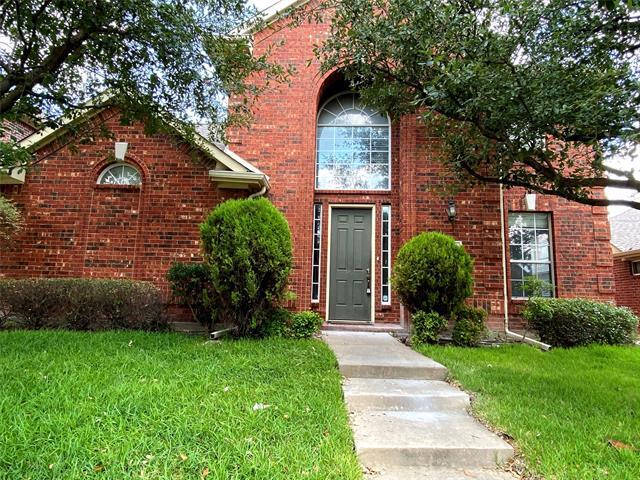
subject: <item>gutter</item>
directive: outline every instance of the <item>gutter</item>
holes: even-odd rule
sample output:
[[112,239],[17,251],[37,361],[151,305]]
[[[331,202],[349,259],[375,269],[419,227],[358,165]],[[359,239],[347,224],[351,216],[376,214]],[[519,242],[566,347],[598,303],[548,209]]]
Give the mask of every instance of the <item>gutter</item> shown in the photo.
[[264,173],[244,172],[240,172],[224,170],[217,170],[213,169],[208,172],[211,179],[217,182],[233,185],[237,188],[245,188],[250,185],[255,185],[268,190],[270,187],[269,178]]
[[504,330],[507,337],[513,338],[537,347],[547,351],[551,348],[551,345],[526,337],[524,334],[519,334],[514,332],[509,329],[509,315],[508,311],[509,301],[507,282],[507,270],[506,247],[506,233],[504,199],[503,186],[501,183],[499,192],[500,198],[500,214],[501,236],[502,258],[503,288]]
[[248,196],[248,199],[252,199],[263,196],[267,191],[267,187],[265,184],[260,190]]
[[618,251],[620,252],[613,253],[613,257],[617,259],[633,261],[638,260],[640,260],[640,249],[635,249],[637,250],[622,251]]

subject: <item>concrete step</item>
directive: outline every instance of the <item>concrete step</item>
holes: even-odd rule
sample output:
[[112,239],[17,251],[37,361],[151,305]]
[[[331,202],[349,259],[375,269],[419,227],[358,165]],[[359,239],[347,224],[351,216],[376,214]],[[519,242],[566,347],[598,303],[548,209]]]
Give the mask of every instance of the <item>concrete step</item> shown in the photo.
[[506,472],[495,469],[458,469],[436,468],[425,469],[424,467],[397,467],[374,471],[366,471],[364,478],[367,480],[516,480],[518,477]]
[[340,323],[324,323],[322,326],[322,331],[335,331],[358,332],[367,332],[390,333],[406,336],[408,332],[401,324],[391,323],[363,324],[362,322],[356,323],[348,323],[342,322]]
[[323,337],[337,356],[341,373],[346,377],[365,378],[423,379],[432,380],[445,380],[447,373],[446,367],[408,348],[388,334],[384,333],[346,332],[340,331],[324,331]]
[[469,398],[467,394],[443,381],[433,380],[391,379],[361,378],[347,378],[343,384],[343,389],[348,406],[350,410],[398,410],[403,411],[460,410],[464,411],[469,405]]
[[356,411],[351,416],[351,420],[357,452],[363,465],[367,468],[378,470],[396,466],[417,467],[492,468],[505,462],[514,454],[511,446],[477,422],[465,412],[455,412],[377,411]]

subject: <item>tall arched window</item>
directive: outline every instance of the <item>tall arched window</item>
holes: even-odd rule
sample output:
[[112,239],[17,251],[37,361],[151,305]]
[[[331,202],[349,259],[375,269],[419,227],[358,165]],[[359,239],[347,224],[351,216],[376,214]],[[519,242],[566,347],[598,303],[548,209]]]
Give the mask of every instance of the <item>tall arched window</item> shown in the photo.
[[335,190],[386,190],[390,188],[390,127],[388,117],[372,110],[362,105],[356,93],[342,93],[332,98],[319,110],[317,125],[316,188]]

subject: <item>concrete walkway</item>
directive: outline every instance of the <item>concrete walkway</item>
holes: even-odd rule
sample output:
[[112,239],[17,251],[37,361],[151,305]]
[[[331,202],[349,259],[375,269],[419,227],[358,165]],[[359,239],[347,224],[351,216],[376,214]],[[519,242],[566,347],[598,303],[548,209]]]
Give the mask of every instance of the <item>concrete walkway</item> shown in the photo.
[[437,479],[442,480],[506,480],[515,478],[499,470],[498,466],[514,455],[511,446],[480,424],[467,412],[469,396],[445,382],[447,371],[445,367],[403,345],[387,333],[376,333],[325,331],[323,337],[337,357],[340,370],[344,377],[343,389],[351,420],[356,449],[367,478],[385,480]]

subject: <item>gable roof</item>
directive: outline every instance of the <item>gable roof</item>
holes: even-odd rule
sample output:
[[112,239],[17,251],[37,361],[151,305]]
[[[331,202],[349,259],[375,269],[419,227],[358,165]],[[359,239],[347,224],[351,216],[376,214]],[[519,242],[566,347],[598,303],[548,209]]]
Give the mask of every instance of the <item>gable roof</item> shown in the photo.
[[265,28],[286,14],[287,11],[309,3],[310,0],[277,0],[267,7],[261,10],[259,10],[255,17],[255,21],[250,22],[246,27],[236,30],[234,34],[239,36],[248,35],[259,31],[258,27]]
[[629,209],[609,218],[611,229],[611,243],[621,252],[628,252],[640,250],[640,210],[634,209]]
[[[223,145],[219,145],[209,140],[196,131],[194,135],[194,146],[207,156],[216,161],[216,167],[209,172],[212,179],[217,182],[218,173],[225,171],[232,172],[236,181],[235,186],[249,186],[254,185],[260,188],[270,188],[269,177],[253,165]],[[98,114],[107,108],[88,109],[81,114],[68,116],[61,119],[60,124],[54,128],[47,127],[34,132],[21,140],[18,145],[32,152],[37,151],[69,131],[70,127],[86,121]],[[169,120],[167,124],[174,129],[177,135],[183,135],[180,128]],[[98,102],[106,100],[108,94],[104,94],[93,101]],[[246,178],[246,182],[241,181]]]

